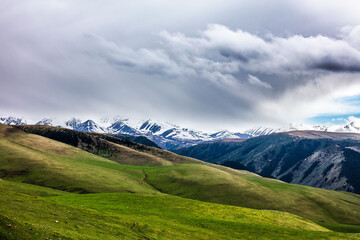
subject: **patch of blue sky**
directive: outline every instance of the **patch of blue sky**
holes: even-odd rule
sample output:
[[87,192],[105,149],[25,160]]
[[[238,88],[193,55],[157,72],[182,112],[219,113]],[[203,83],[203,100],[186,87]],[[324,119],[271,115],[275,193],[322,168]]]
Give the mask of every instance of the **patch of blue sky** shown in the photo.
[[[349,117],[354,116],[352,117],[360,118],[360,112],[351,112],[353,113],[337,114],[330,114],[332,113],[320,115],[309,118],[304,121],[308,124],[321,124],[326,125],[343,124],[347,123],[349,121]],[[343,97],[335,100],[335,102],[341,103],[348,106],[359,107],[360,107],[360,95],[355,95],[357,96]]]
[[360,95],[354,95],[356,96],[344,97],[340,98],[335,100],[335,102],[337,102],[345,104],[351,106],[360,106]]
[[318,125],[316,124],[327,125],[331,125],[344,124],[348,122],[349,121],[349,117],[354,116],[352,117],[360,118],[360,113],[356,114],[340,114],[342,115],[336,114],[332,114],[320,115],[306,119],[306,123],[309,124],[313,124]]

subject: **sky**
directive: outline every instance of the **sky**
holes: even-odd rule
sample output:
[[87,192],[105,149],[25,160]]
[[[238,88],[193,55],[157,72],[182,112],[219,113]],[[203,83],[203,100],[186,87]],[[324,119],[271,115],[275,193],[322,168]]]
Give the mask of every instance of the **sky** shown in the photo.
[[14,115],[34,119],[52,117],[65,120],[72,117],[97,120],[105,116],[126,116],[131,118],[159,120],[201,130],[239,130],[259,126],[280,127],[292,122],[303,122],[313,124],[344,123],[352,116],[360,116],[360,13],[360,2],[353,0],[340,1],[334,0],[258,0],[209,0],[175,1],[155,0],[124,1],[106,0],[77,0],[19,1],[0,0],[0,116]]

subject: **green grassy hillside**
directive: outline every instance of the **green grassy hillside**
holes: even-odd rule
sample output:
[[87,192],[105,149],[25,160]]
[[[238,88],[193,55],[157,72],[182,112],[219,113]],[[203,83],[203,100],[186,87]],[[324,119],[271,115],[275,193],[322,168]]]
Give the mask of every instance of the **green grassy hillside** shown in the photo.
[[[22,191],[25,187],[20,183],[10,183],[6,181],[0,181],[0,207],[0,239],[7,239],[305,239],[360,239],[360,234],[349,234],[333,232],[315,223],[291,214],[276,211],[258,210],[209,203],[169,196],[147,195],[123,193],[87,194],[69,194],[40,187],[32,187],[26,192]],[[39,197],[45,194],[58,195],[51,197]],[[13,188],[8,190],[9,183]]]
[[[130,192],[155,194],[165,193],[198,200],[262,209],[272,209],[290,212],[317,221],[347,224],[360,224],[360,197],[356,195],[288,184],[275,180],[263,178],[247,172],[234,170],[222,166],[207,164],[184,164],[162,167],[128,166],[119,164],[115,162],[83,151],[77,148],[43,137],[14,130],[10,127],[3,125],[0,141],[0,172],[2,178],[49,187],[70,192],[90,193],[113,192]],[[136,151],[132,149],[128,151]]]
[[157,191],[143,181],[144,175],[142,169],[134,167],[121,165],[109,160],[89,153],[68,145],[50,139],[35,135],[13,130],[13,128],[6,126],[1,126],[0,135],[0,177],[3,178],[57,189],[72,192],[80,192],[84,193],[93,192],[129,192],[152,193]]
[[243,173],[233,174],[217,169],[208,166],[196,164],[185,164],[159,168],[154,168],[145,170],[147,176],[146,181],[160,191],[178,196],[205,201],[261,209],[271,209],[290,212],[316,221],[321,221],[337,223],[360,224],[360,196],[355,194],[343,192],[338,192],[304,186],[285,183],[277,180],[264,178],[254,175]]
[[[345,224],[360,225],[360,196],[343,192],[337,192],[284,183],[277,180],[264,178],[248,172],[231,169],[222,166],[198,162],[163,166],[137,166],[123,165],[111,160],[84,151],[78,148],[37,135],[25,133],[12,127],[0,125],[0,178],[6,179],[0,182],[1,201],[0,208],[0,234],[6,239],[11,239],[10,233],[15,235],[14,239],[36,239],[32,232],[28,233],[29,228],[37,229],[37,235],[52,239],[61,238],[90,239],[95,235],[105,239],[127,238],[132,239],[145,237],[171,239],[258,238],[270,231],[269,239],[286,239],[307,236],[311,239],[328,239],[342,237],[357,239],[358,234],[343,235],[336,233],[319,232],[325,229],[318,224],[335,231],[360,232],[360,227]],[[278,210],[283,212],[260,211],[238,207],[246,207],[260,209]],[[73,219],[68,216],[67,211],[79,213]],[[16,229],[7,226],[7,222],[18,225]],[[64,221],[60,224],[53,222],[56,217]],[[75,221],[73,226],[68,226],[70,220]],[[315,224],[301,218],[319,222]],[[158,149],[158,153],[165,152],[164,156],[169,153]],[[135,230],[130,230],[136,221]],[[284,212],[293,213],[301,217],[295,216]],[[78,193],[98,193],[83,195]],[[132,155],[128,154],[130,162]],[[88,219],[81,223],[81,219]],[[137,150],[129,148],[132,152]]]

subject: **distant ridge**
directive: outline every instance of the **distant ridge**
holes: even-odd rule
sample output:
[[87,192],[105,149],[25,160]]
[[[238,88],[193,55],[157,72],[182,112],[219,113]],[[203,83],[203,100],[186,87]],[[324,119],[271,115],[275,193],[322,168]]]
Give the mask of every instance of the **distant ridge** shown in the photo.
[[336,132],[314,131],[304,130],[306,131],[293,131],[282,133],[274,133],[269,135],[256,137],[241,142],[227,141],[222,141],[202,144],[195,146],[173,150],[175,153],[209,162],[216,163],[239,169],[245,169],[267,177],[276,178],[287,182],[334,190],[347,191],[356,193],[360,193],[360,180],[358,177],[360,170],[360,134],[354,133]]
[[168,150],[192,146],[203,143],[218,141],[223,139],[232,138],[245,139],[258,136],[268,135],[274,133],[302,130],[322,131],[331,132],[346,132],[360,133],[360,121],[355,119],[353,121],[343,125],[335,125],[331,126],[319,125],[308,125],[300,123],[296,124],[292,122],[289,126],[282,128],[275,128],[259,127],[241,132],[231,132],[226,130],[210,133],[206,133],[198,130],[181,127],[170,123],[155,121],[149,119],[137,121],[124,117],[104,118],[98,123],[90,119],[83,121],[76,118],[72,118],[64,122],[58,122],[54,119],[49,118],[45,118],[35,122],[29,122],[23,118],[15,117],[0,117],[0,123],[7,125],[23,125],[28,124],[43,125],[67,128],[79,131],[114,134],[125,134],[135,136],[142,136],[147,138],[162,148]]
[[[104,118],[99,124],[90,119],[83,121],[76,118],[72,118],[64,122],[57,122],[53,119],[45,118],[32,124],[37,125],[41,125],[59,127],[80,131],[111,134],[115,136],[124,134],[138,137],[142,136],[147,138],[163,149],[172,149],[199,144],[199,143],[210,142],[227,138],[248,138],[253,136],[245,133],[233,133],[226,130],[213,133],[205,133],[201,131],[185,128],[169,123],[157,122],[149,119],[140,121],[134,121],[127,118],[115,117],[113,118]],[[8,125],[24,125],[29,123],[24,118],[8,117],[0,118],[0,123]]]
[[177,155],[173,153],[156,148],[158,147],[149,146],[130,141],[124,138],[129,138],[131,137],[120,138],[123,136],[119,135],[111,136],[103,134],[78,131],[63,128],[59,128],[48,126],[26,125],[13,126],[27,133],[31,133],[35,134],[68,144],[99,156],[104,157],[119,163],[129,165],[159,166],[176,164],[181,163],[185,163],[198,162],[198,160],[192,159]]

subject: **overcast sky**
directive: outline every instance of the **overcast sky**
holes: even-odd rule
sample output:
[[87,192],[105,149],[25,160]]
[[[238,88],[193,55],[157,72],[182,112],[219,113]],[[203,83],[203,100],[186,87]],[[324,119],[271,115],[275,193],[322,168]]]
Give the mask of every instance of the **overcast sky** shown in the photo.
[[52,117],[63,119],[73,117],[99,119],[104,116],[120,115],[135,118],[148,118],[176,123],[184,126],[204,130],[239,130],[257,126],[281,126],[290,122],[329,121],[339,116],[343,119],[360,114],[360,1],[316,0],[265,0],[261,1],[221,0],[162,1],[158,0],[128,1],[50,0],[42,1],[0,0],[0,115],[22,116],[33,119]]

